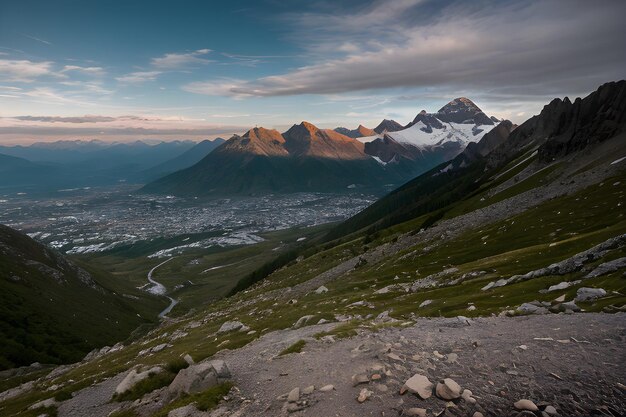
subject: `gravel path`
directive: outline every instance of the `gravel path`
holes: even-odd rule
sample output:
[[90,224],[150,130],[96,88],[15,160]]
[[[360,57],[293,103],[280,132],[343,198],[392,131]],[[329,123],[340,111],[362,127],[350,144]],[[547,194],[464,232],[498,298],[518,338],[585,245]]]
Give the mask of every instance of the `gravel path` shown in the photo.
[[[446,402],[433,397],[425,401],[411,394],[399,395],[399,390],[405,381],[415,373],[426,375],[433,382],[449,377],[471,391],[477,403],[473,405],[461,400],[444,415],[470,416],[476,411],[495,416],[517,415],[512,404],[522,398],[553,405],[564,416],[586,416],[613,411],[615,416],[626,413],[626,396],[622,384],[626,383],[626,314],[576,314],[477,319],[468,324],[456,319],[419,319],[414,326],[403,328],[388,328],[377,333],[364,332],[358,336],[332,343],[309,339],[302,353],[276,358],[276,354],[285,347],[285,335],[293,341],[321,330],[317,325],[292,332],[272,333],[241,349],[220,355],[230,366],[237,386],[244,397],[253,401],[243,405],[246,415],[370,416],[397,415],[413,406],[439,412],[446,408]],[[302,389],[313,384],[318,388],[328,384],[334,385],[336,390],[326,393],[317,391],[307,397],[308,407],[294,413],[287,412],[285,399],[279,397],[297,387]],[[371,372],[381,366],[392,374],[377,383],[372,382],[354,387],[351,382],[352,375]],[[372,391],[372,396],[362,404],[355,401],[362,387]]]

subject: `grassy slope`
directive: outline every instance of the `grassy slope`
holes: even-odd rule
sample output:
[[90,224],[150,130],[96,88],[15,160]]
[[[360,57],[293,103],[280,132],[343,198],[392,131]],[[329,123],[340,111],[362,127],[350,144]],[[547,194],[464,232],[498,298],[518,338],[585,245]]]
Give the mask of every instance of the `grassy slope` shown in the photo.
[[[98,289],[94,289],[81,282],[74,267],[67,266],[58,254],[58,259],[33,240],[17,233],[8,232],[9,245],[17,251],[0,256],[0,368],[28,365],[33,362],[52,363],[64,363],[79,360],[91,349],[126,339],[134,330],[143,325],[150,326],[155,323],[154,315],[163,304],[161,300],[140,292],[123,282],[119,282],[107,274],[91,267],[82,266],[91,273]],[[32,260],[64,272],[62,281],[58,282],[46,271],[35,265],[29,264]]]

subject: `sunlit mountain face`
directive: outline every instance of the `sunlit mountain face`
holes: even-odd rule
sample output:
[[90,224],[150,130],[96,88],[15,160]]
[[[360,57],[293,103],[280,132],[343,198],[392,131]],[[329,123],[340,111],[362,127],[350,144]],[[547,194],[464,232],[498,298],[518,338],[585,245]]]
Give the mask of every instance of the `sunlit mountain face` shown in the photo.
[[423,416],[626,416],[624,330],[626,326],[626,44],[623,1],[300,0],[134,1],[0,1],[0,416],[32,417]]

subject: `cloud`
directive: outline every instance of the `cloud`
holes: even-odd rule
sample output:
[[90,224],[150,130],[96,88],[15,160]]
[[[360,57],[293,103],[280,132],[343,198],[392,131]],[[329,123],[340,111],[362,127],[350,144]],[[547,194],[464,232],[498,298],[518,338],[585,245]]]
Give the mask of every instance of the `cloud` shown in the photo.
[[108,122],[115,121],[117,118],[106,116],[89,115],[83,116],[71,117],[49,116],[30,116],[16,116],[12,118],[23,121],[47,122],[52,123],[89,123]]
[[36,62],[28,60],[20,60],[0,59],[0,80],[14,82],[33,82],[36,78],[52,74],[52,69],[53,63],[49,61]]
[[103,76],[105,73],[104,69],[100,67],[85,67],[73,65],[65,65],[61,71],[62,72],[76,72],[94,76]]
[[25,34],[21,34],[25,37],[47,45],[52,45],[52,43],[50,42],[37,37]]
[[162,72],[160,71],[142,71],[138,72],[134,72],[115,78],[119,82],[127,84],[138,84],[150,81],[155,81]]
[[180,53],[169,53],[151,60],[151,64],[156,68],[166,70],[180,69],[199,64],[204,65],[213,61],[201,57],[210,53],[211,49],[200,49],[192,52]]
[[626,13],[626,2],[601,1],[600,4],[576,0],[545,2],[495,2],[491,5],[456,2],[433,11],[430,2],[405,0],[396,2],[376,2],[371,6],[349,14],[327,13],[306,13],[290,16],[295,32],[292,36],[315,44],[313,51],[339,49],[341,53],[335,58],[326,58],[284,73],[246,81],[228,79],[186,84],[183,89],[192,93],[241,97],[261,97],[309,94],[333,94],[376,89],[427,88],[441,88],[454,92],[460,87],[501,96],[549,96],[563,92],[584,93],[604,82],[626,76],[626,39],[623,35],[623,17]]
[[[223,78],[213,81],[195,82],[189,83],[182,86],[182,90],[193,93],[217,96],[237,96],[239,95],[233,92],[242,85],[246,83],[246,81],[238,79]],[[248,96],[251,94],[243,94],[240,96]]]

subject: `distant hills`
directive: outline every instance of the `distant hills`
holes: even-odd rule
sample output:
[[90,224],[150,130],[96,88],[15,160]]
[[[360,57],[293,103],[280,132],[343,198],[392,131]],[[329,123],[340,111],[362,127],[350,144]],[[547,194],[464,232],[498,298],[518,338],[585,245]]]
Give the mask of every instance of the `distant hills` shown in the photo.
[[142,183],[192,165],[201,159],[224,140],[220,139],[213,141],[204,141],[197,144],[191,141],[176,141],[151,144],[141,141],[126,143],[113,143],[96,140],[88,141],[60,141],[48,143],[34,143],[28,146],[0,146],[0,158],[5,162],[0,169],[3,174],[0,178],[0,189],[10,190],[12,189],[46,191],[63,188],[117,184],[118,182]]

